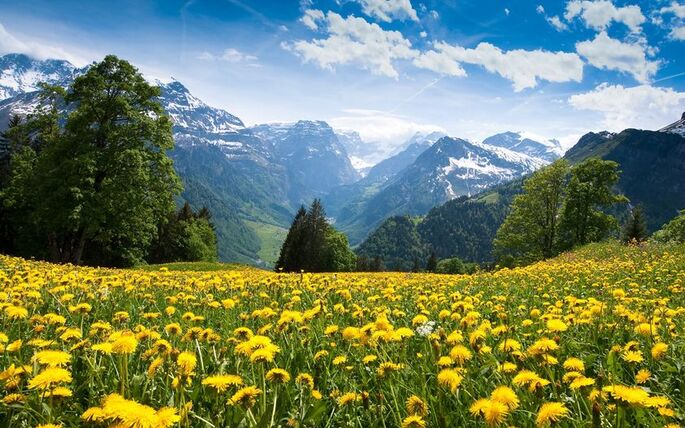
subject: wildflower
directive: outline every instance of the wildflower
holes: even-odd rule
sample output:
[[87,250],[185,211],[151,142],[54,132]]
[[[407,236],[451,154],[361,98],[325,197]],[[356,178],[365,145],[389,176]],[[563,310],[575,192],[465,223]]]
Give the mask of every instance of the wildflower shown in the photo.
[[652,375],[650,371],[646,369],[642,369],[637,372],[637,373],[635,377],[636,383],[641,384],[643,384],[647,382],[651,376]]
[[568,358],[563,364],[564,369],[568,371],[574,371],[583,372],[585,369],[583,361],[577,358]]
[[569,413],[569,409],[562,403],[558,402],[547,402],[542,405],[539,410],[536,419],[536,424],[539,426],[544,426],[550,423],[559,421],[561,419],[567,417]]
[[271,382],[276,383],[286,383],[290,381],[290,374],[285,370],[279,368],[275,368],[268,371],[266,375],[266,379]]
[[438,384],[449,389],[454,393],[458,388],[463,380],[463,378],[456,369],[442,369],[438,374],[437,378]]
[[659,342],[654,345],[651,350],[651,354],[653,359],[658,360],[662,358],[666,353],[668,349],[668,345],[662,342]]
[[515,410],[519,405],[519,400],[515,392],[510,388],[506,386],[500,386],[493,391],[490,396],[491,400],[499,402],[507,406],[507,408],[511,411]]
[[138,344],[138,342],[134,335],[130,334],[122,334],[112,342],[111,347],[111,352],[115,354],[130,354],[134,352]]
[[179,373],[185,376],[191,376],[196,367],[197,363],[197,359],[194,353],[189,352],[185,351],[178,355],[176,363],[179,369]]
[[344,406],[355,402],[360,400],[361,398],[362,397],[358,394],[353,392],[349,392],[340,396],[337,400],[338,405],[340,406]]
[[295,382],[299,385],[304,386],[309,388],[312,389],[314,388],[314,380],[312,376],[310,374],[306,373],[301,373],[296,377]]
[[68,383],[72,381],[71,373],[65,369],[57,367],[48,367],[30,380],[28,385],[30,389],[35,389],[46,390],[51,388],[60,383]]
[[252,407],[255,403],[258,396],[262,394],[262,390],[254,386],[249,386],[243,388],[239,390],[229,399],[228,404],[231,405],[240,405],[246,408]]
[[562,332],[567,331],[568,327],[563,321],[556,319],[551,319],[547,321],[547,330],[554,333]]
[[406,407],[409,414],[412,415],[425,416],[428,412],[428,408],[425,402],[419,397],[414,394],[407,399],[406,403]]
[[468,361],[472,359],[472,354],[465,346],[461,345],[456,345],[451,349],[450,354],[450,358],[454,361],[461,365]]
[[44,365],[51,367],[66,366],[71,360],[71,355],[63,351],[55,350],[45,350],[37,353],[33,356],[33,361],[37,362]]
[[479,399],[470,406],[469,411],[475,416],[482,415],[488,425],[492,426],[499,425],[507,416],[509,412],[509,408],[504,404],[500,402],[488,399]]
[[210,387],[221,393],[225,391],[230,387],[243,385],[243,381],[241,377],[236,375],[217,375],[213,376],[210,376],[202,380],[202,385]]
[[426,427],[426,423],[421,416],[417,415],[413,415],[406,417],[402,422],[401,427],[404,428],[424,428]]

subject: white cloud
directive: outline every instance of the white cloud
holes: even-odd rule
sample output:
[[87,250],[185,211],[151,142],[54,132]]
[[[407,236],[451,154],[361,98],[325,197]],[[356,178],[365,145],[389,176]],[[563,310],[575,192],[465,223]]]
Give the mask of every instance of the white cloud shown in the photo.
[[678,92],[670,88],[664,88],[644,85],[628,88],[618,85],[610,85],[604,82],[592,91],[571,96],[568,101],[575,109],[599,112],[603,115],[603,126],[612,131],[618,131],[628,128],[658,129],[678,119],[685,107],[685,92]]
[[440,17],[439,13],[435,10],[431,10],[431,12],[429,14],[430,17],[435,20],[438,20]]
[[549,17],[545,17],[548,23],[554,27],[557,31],[563,31],[568,30],[568,26],[564,23],[563,23],[559,17],[559,16],[554,15],[556,16]]
[[0,23],[0,54],[15,53],[25,54],[33,58],[41,60],[50,59],[59,59],[66,60],[77,66],[84,66],[92,62],[77,54],[68,51],[61,47],[53,46],[43,43],[39,43],[28,40],[21,40],[12,34]]
[[410,118],[381,111],[358,109],[348,109],[343,111],[343,115],[326,120],[335,128],[352,129],[358,132],[363,140],[377,146],[378,151],[376,160],[380,160],[388,156],[417,132],[427,133],[435,131],[446,132],[444,128],[436,125],[414,122]]
[[[659,13],[663,15],[668,15],[672,14],[675,18],[670,19],[671,30],[669,34],[669,38],[676,40],[685,40],[685,4],[679,4],[673,1],[670,6],[661,8]],[[662,25],[664,20],[659,16],[655,16],[653,19],[656,25]]]
[[510,14],[510,10],[507,8],[504,9],[505,15],[509,16]]
[[304,14],[300,20],[304,25],[312,30],[318,30],[318,23],[316,22],[323,20],[325,16],[323,12],[319,10],[311,9],[307,9]]
[[421,38],[426,38],[428,35],[426,31],[421,31],[419,34]]
[[435,50],[424,53],[414,60],[414,64],[419,67],[428,69],[441,73],[460,77],[467,75],[461,66],[462,63],[480,65],[490,72],[498,74],[512,82],[516,92],[537,86],[539,80],[555,82],[581,81],[583,74],[583,62],[575,53],[555,52],[540,50],[519,50],[503,51],[490,43],[481,43],[474,49],[469,49],[456,45],[450,45],[444,42],[438,42],[433,45]]
[[538,5],[536,9],[536,13],[543,15],[546,21],[551,25],[558,31],[563,31],[568,30],[568,26],[563,22],[561,20],[557,15],[551,17],[546,15],[544,7],[542,5]]
[[672,38],[676,40],[681,40],[681,41],[685,40],[685,26],[680,26],[682,27],[676,27],[672,29],[669,35]]
[[630,5],[622,7],[616,7],[610,0],[599,0],[595,1],[585,0],[572,0],[567,3],[565,15],[564,16],[567,21],[571,22],[574,18],[579,17],[583,20],[586,26],[599,31],[604,30],[613,22],[617,22],[625,24],[633,33],[640,33],[642,24],[647,20],[638,5]]
[[650,51],[642,42],[630,43],[625,43],[615,39],[610,38],[605,31],[602,31],[592,40],[576,43],[577,52],[586,59],[592,65],[601,69],[614,70],[630,74],[638,81],[642,83],[648,82],[653,75],[658,71],[659,65],[658,61],[649,61],[646,54]]
[[666,7],[663,7],[660,11],[661,14],[666,14],[671,13],[675,15],[676,17],[685,19],[685,4],[681,5],[675,2],[672,2],[670,6]]
[[419,20],[416,12],[413,8],[409,0],[356,0],[361,4],[363,12],[369,16],[385,22],[390,22],[394,19],[404,20],[409,19],[415,21]]
[[298,40],[292,43],[283,43],[283,47],[296,53],[306,62],[312,62],[323,68],[332,70],[336,65],[355,64],[378,75],[382,75],[397,79],[399,74],[394,65],[394,61],[413,58],[419,53],[412,48],[411,42],[398,31],[386,31],[376,24],[367,22],[365,19],[352,16],[345,18],[333,12],[326,13],[325,22],[328,37],[324,39],[315,39],[311,41]]
[[212,61],[224,61],[232,63],[246,63],[252,65],[257,65],[256,62],[258,59],[256,56],[244,53],[234,48],[228,48],[223,51],[220,55],[215,55],[209,52],[205,51],[196,57],[201,60]]

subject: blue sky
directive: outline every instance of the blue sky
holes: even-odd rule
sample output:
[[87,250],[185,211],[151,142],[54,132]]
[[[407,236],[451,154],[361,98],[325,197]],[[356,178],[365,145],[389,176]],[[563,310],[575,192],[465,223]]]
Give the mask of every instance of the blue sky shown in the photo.
[[454,136],[479,140],[498,131],[514,130],[573,143],[585,131],[631,127],[654,129],[674,121],[685,109],[685,1],[646,1],[572,0],[568,1],[416,0],[306,0],[294,1],[240,0],[142,1],[130,0],[90,1],[4,0],[0,1],[0,52],[23,51],[38,57],[63,57],[82,65],[112,52],[133,62],[149,75],[177,78],[209,104],[225,108],[249,124],[304,119],[323,119],[338,127],[355,129],[386,153],[414,132],[441,129]]

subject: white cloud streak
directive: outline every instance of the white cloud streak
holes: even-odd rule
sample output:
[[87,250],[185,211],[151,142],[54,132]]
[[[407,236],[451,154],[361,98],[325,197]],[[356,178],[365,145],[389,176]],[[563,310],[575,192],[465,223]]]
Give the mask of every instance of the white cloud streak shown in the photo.
[[412,6],[409,0],[356,0],[362,5],[362,10],[366,15],[384,22],[390,22],[396,19],[400,20],[404,20],[408,19],[414,21],[419,21],[416,10]]

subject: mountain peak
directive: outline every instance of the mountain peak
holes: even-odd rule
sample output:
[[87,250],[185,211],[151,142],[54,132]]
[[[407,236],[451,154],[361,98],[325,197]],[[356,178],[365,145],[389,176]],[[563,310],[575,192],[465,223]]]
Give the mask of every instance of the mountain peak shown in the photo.
[[665,132],[677,134],[681,136],[685,137],[685,112],[681,115],[681,119],[659,130],[659,132]]

